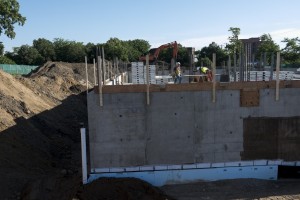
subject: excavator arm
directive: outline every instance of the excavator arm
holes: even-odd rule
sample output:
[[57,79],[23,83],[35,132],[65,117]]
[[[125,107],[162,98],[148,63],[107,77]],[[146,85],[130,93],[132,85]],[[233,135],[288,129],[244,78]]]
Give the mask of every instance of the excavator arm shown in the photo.
[[[176,41],[174,41],[174,42],[166,44],[164,44],[157,48],[153,55],[151,53],[149,56],[149,61],[156,61],[158,58],[159,54],[162,49],[170,48],[173,47],[173,58],[176,59],[177,57],[178,49],[178,45]],[[138,59],[141,61],[145,61],[146,60],[146,56],[142,56]]]
[[157,49],[154,54],[154,58],[157,59],[161,50],[164,49],[168,48],[173,47],[173,58],[177,58],[178,48],[177,42],[175,40],[174,42],[162,45],[158,48]]

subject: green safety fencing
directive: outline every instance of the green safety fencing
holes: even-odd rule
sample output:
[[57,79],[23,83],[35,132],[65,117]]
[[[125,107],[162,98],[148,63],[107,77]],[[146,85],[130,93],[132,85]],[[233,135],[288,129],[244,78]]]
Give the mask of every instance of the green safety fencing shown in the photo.
[[18,65],[4,64],[0,64],[0,69],[7,73],[15,75],[26,75],[30,73],[30,72],[34,70],[39,66],[25,65]]

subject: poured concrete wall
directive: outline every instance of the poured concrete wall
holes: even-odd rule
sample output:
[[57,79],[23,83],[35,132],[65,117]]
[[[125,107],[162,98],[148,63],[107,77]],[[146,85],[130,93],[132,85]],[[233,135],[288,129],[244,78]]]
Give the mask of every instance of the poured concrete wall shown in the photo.
[[[184,90],[185,86],[177,86],[181,88],[170,91],[162,89],[150,91],[150,105],[146,105],[146,93],[127,89],[130,92],[117,92],[112,88],[103,94],[103,107],[99,107],[99,96],[96,91],[88,93],[89,138],[90,152],[90,164],[92,169],[98,168],[166,164],[177,164],[207,162],[220,162],[237,161],[251,159],[268,159],[268,154],[261,156],[261,151],[249,152],[252,148],[249,142],[259,140],[259,133],[269,132],[273,130],[265,130],[261,125],[260,130],[253,128],[251,131],[251,125],[254,121],[246,123],[246,119],[277,118],[287,119],[300,116],[300,88],[281,88],[279,101],[275,101],[275,88],[259,88],[259,106],[241,107],[241,89],[217,89],[215,104],[211,101],[212,92],[208,90]],[[296,150],[300,144],[300,135],[298,127],[293,144]],[[280,126],[287,127],[286,131],[299,125],[299,118],[297,122]],[[286,159],[284,154],[271,154],[271,159],[276,158]],[[267,134],[264,141],[272,140],[272,134]],[[284,148],[277,143],[268,143],[277,148]],[[277,141],[285,135],[275,133]],[[279,126],[275,124],[274,131]],[[272,123],[267,126],[272,128]],[[250,136],[257,134],[254,138]],[[249,137],[248,142],[244,140]],[[253,147],[258,148],[259,144]],[[299,155],[296,159],[300,160]],[[277,123],[286,123],[282,121]]]

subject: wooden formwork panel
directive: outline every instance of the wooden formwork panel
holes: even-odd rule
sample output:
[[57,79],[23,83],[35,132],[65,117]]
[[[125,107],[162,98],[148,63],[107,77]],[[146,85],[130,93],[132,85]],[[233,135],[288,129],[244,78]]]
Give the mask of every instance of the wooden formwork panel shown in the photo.
[[300,159],[300,154],[295,152],[300,152],[300,117],[249,117],[243,119],[243,144],[244,150],[241,154],[241,160],[275,159],[282,159],[286,161],[294,161]]
[[252,107],[259,106],[259,102],[260,96],[259,89],[255,88],[245,88],[240,90],[240,106],[243,107]]

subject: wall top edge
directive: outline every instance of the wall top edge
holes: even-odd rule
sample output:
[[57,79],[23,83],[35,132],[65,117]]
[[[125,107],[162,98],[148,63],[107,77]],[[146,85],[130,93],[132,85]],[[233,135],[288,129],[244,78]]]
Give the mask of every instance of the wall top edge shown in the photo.
[[[201,83],[189,83],[177,84],[155,85],[153,84],[149,85],[149,92],[173,92],[196,91],[208,91],[212,90],[213,86],[213,82],[203,82]],[[216,90],[233,90],[266,89],[270,88],[271,89],[276,89],[276,81],[257,81],[255,82],[216,82]],[[102,88],[102,93],[143,93],[147,92],[147,85],[143,85],[139,84],[140,85],[104,85]],[[279,81],[279,88],[283,89],[284,88],[300,88],[300,80],[291,80],[287,81]],[[99,87],[95,85],[94,90],[95,93],[99,93]]]

